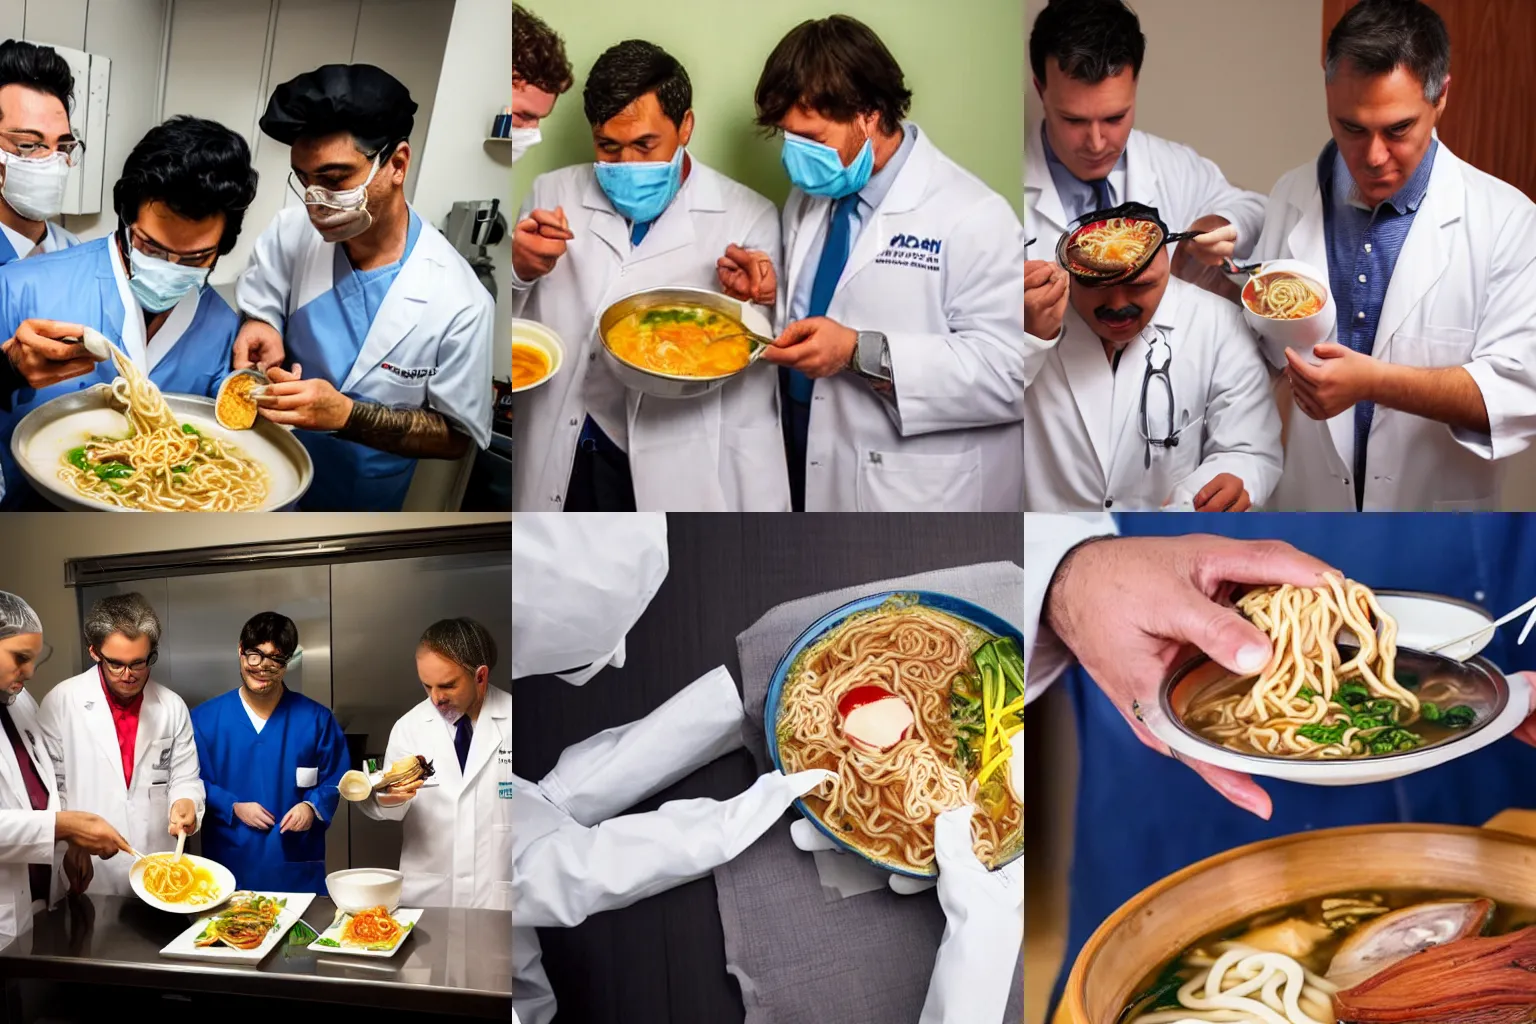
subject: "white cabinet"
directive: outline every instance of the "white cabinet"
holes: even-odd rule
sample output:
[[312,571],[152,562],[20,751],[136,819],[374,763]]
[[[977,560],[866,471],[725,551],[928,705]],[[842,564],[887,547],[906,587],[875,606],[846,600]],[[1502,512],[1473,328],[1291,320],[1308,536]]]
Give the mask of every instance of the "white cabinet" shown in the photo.
[[102,211],[111,60],[106,57],[34,39],[28,39],[40,45],[50,45],[70,66],[74,79],[71,109],[71,123],[77,137],[85,143],[84,159],[72,168],[67,182],[63,210],[65,215],[94,214]]

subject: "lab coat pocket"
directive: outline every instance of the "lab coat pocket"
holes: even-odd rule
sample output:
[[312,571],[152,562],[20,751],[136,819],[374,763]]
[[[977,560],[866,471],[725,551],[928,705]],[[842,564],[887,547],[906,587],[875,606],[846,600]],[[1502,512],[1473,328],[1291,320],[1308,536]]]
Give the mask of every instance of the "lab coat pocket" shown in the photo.
[[883,452],[871,451],[863,453],[857,485],[856,506],[858,511],[874,512],[923,511],[967,512],[980,511],[983,493],[980,450],[971,448],[961,452],[948,453]]
[[169,787],[167,782],[152,782],[149,788],[149,823],[150,835],[158,835],[169,827]]
[[301,789],[314,788],[318,783],[318,767],[296,767],[296,786]]
[[1419,334],[1398,333],[1393,337],[1390,358],[1392,362],[1402,365],[1430,368],[1462,366],[1470,361],[1475,343],[1475,331],[1461,328],[1424,326]]
[[426,403],[427,378],[423,376],[415,379],[403,379],[386,370],[375,370],[370,376],[364,389],[361,393],[361,398],[395,409],[415,409],[423,407]]

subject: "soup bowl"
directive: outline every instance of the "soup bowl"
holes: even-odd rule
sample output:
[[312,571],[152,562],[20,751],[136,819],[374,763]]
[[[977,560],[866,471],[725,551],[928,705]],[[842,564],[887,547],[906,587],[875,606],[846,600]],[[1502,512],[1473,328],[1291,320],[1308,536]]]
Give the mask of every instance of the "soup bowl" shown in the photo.
[[[766,698],[764,719],[768,752],[775,769],[786,771],[778,741],[778,722],[790,673],[802,653],[839,628],[852,616],[878,608],[894,598],[899,598],[911,605],[929,608],[961,620],[994,636],[1013,638],[1024,649],[1020,630],[994,613],[967,600],[941,593],[925,591],[879,592],[848,603],[822,616],[805,629],[782,655],[771,678]],[[915,878],[931,878],[937,875],[936,866],[924,871],[914,870],[902,863],[877,857],[845,839],[838,830],[831,828],[800,798],[793,805],[819,831],[844,851],[853,853],[886,871]],[[1016,860],[1023,852],[1022,829],[1016,840],[1003,853],[996,866],[1001,867]]]
[[334,904],[344,912],[355,914],[382,904],[390,914],[397,910],[403,886],[403,874],[397,870],[380,868],[353,868],[330,873],[326,878],[327,891]]
[[1272,274],[1286,272],[1307,278],[1322,288],[1325,298],[1323,306],[1319,311],[1309,316],[1291,320],[1272,319],[1256,313],[1243,301],[1243,315],[1250,328],[1267,340],[1287,348],[1293,348],[1309,358],[1313,346],[1332,339],[1336,325],[1337,307],[1329,287],[1327,274],[1300,260],[1282,259],[1265,262],[1251,277],[1262,278]]
[[564,354],[564,346],[559,336],[553,330],[538,322],[524,319],[512,319],[512,345],[523,344],[541,350],[547,359],[548,369],[544,375],[534,381],[511,389],[514,394],[538,388],[553,378],[561,368]]
[[1267,840],[1221,853],[1183,869],[1145,889],[1105,920],[1087,941],[1071,969],[1058,1019],[1075,1024],[1113,1024],[1144,979],[1204,936],[1224,930],[1255,914],[1331,893],[1413,889],[1426,889],[1480,894],[1500,902],[1536,905],[1536,841],[1512,834],[1462,826],[1393,823],[1311,831]]
[[624,296],[607,307],[598,318],[595,330],[606,365],[615,377],[628,388],[653,397],[672,399],[696,398],[715,390],[729,380],[750,369],[762,346],[752,342],[753,358],[744,366],[729,373],[707,377],[670,374],[637,366],[619,357],[609,346],[608,335],[613,327],[629,315],[662,306],[677,305],[696,306],[720,313],[739,322],[749,331],[764,337],[773,337],[772,326],[761,310],[752,305],[709,290],[689,287],[665,287],[643,290]]
[[195,904],[183,902],[167,902],[153,895],[144,887],[143,876],[148,859],[137,860],[130,868],[129,880],[132,891],[144,902],[157,909],[178,914],[201,914],[219,907],[236,891],[236,879],[232,872],[223,865],[203,857],[190,854],[182,855],[198,867],[205,869],[213,876],[217,890],[215,897],[208,902]]

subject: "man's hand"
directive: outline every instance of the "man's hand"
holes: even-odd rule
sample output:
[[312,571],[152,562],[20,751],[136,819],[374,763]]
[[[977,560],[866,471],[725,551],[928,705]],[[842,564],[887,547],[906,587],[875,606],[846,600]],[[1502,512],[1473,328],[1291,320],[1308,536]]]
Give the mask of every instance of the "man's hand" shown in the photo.
[[[1121,538],[1089,541],[1074,549],[1058,568],[1047,596],[1045,612],[1049,626],[1074,654],[1144,744],[1165,755],[1173,755],[1138,719],[1139,706],[1157,707],[1160,685],[1186,644],[1194,644],[1227,670],[1247,675],[1261,671],[1273,654],[1267,636],[1229,605],[1239,584],[1317,586],[1330,566],[1279,541],[1238,541],[1205,534],[1173,538]],[[1249,776],[1197,762],[1188,765],[1231,802],[1267,820],[1272,810],[1269,797]]]
[[171,807],[169,813],[168,831],[170,835],[191,835],[196,831],[197,823],[196,805],[192,799],[182,798],[174,802]]
[[857,343],[857,332],[826,317],[814,317],[790,323],[781,335],[763,353],[762,359],[776,364],[790,367],[813,379],[829,377],[847,368]]
[[1193,500],[1194,510],[1198,512],[1243,512],[1251,509],[1251,502],[1242,480],[1231,473],[1222,473],[1212,478],[1195,496]]
[[1353,407],[1357,402],[1374,400],[1381,362],[1333,342],[1314,346],[1313,353],[1323,361],[1321,365],[1313,365],[1293,349],[1286,349],[1287,371],[1296,405],[1308,416],[1317,420],[1325,420]]
[[83,848],[72,843],[68,845],[63,861],[63,866],[69,886],[69,891],[73,893],[85,893],[93,877],[94,871],[91,854]]
[[309,803],[301,802],[290,809],[283,818],[280,827],[280,832],[298,832],[310,830],[316,818],[314,809]]
[[391,787],[378,793],[376,798],[379,805],[385,807],[392,807],[405,803],[414,797],[423,784],[425,779],[418,779],[412,782]]
[[520,281],[532,282],[552,271],[567,249],[567,242],[574,238],[562,209],[558,206],[554,211],[534,210],[523,220],[518,222],[514,230],[512,245],[513,268]]
[[27,319],[20,324],[14,337],[4,342],[0,348],[31,388],[38,389],[90,372],[97,366],[96,361],[78,341],[65,340],[82,338],[85,329],[82,325],[39,319]]
[[1064,269],[1051,262],[1032,260],[1025,263],[1025,329],[1031,336],[1052,341],[1059,334],[1068,304],[1069,276]]
[[1234,255],[1238,234],[1237,230],[1226,218],[1216,215],[1206,215],[1188,226],[1188,230],[1201,232],[1200,235],[1177,244],[1170,266],[1170,276],[1181,276],[1194,265],[1216,266]]
[[777,284],[776,273],[771,259],[764,251],[748,250],[733,244],[728,246],[724,254],[717,262],[717,273],[722,289],[727,295],[740,301],[771,305],[777,300]]
[[275,822],[275,817],[260,804],[256,802],[237,802],[232,805],[233,812],[238,819],[249,827],[262,831],[268,830]]
[[119,851],[132,854],[128,841],[105,819],[93,813],[80,811],[59,811],[55,819],[55,839],[78,845],[90,854],[107,859]]
[[237,334],[233,351],[233,369],[255,368],[265,371],[280,364],[285,359],[285,350],[281,333],[271,325],[262,320],[248,319],[241,326]]
[[260,415],[278,424],[319,431],[336,431],[345,427],[352,411],[353,400],[340,392],[328,381],[318,378],[302,379],[302,367],[296,363],[291,372],[274,366],[266,372],[271,381],[255,399]]

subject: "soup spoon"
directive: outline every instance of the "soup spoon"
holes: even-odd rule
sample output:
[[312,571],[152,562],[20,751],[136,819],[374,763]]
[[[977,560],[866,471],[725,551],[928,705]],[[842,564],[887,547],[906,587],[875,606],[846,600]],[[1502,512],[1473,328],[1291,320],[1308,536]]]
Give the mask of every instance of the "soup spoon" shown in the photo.
[[1536,597],[1513,611],[1472,633],[1465,636],[1429,647],[1425,653],[1440,654],[1462,663],[1473,656],[1478,642],[1491,635],[1496,628],[1530,612],[1530,617],[1526,622],[1517,640],[1517,645],[1523,644],[1536,626]]

